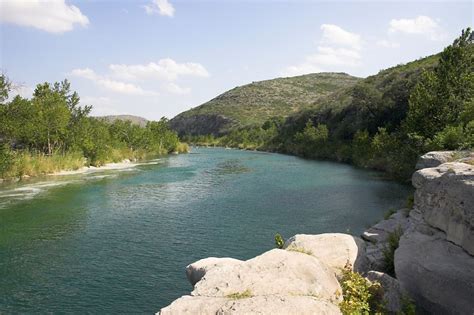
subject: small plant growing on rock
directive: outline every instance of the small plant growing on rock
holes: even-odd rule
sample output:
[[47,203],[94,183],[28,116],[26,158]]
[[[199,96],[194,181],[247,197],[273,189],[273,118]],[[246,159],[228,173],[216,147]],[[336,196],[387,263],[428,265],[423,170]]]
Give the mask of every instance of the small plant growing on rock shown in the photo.
[[297,252],[309,255],[312,255],[312,252],[309,250],[307,250],[301,247],[293,246],[294,245],[290,246],[286,249],[289,251]]
[[282,249],[285,243],[285,241],[281,235],[282,234],[277,233],[274,238],[275,240],[275,244],[276,248]]
[[358,273],[352,271],[350,265],[347,265],[343,270],[340,282],[342,290],[343,300],[339,305],[341,311],[343,315],[363,314],[384,313],[383,292],[381,285],[377,282],[370,282]]
[[387,220],[391,217],[390,216],[397,212],[394,208],[390,208],[384,215],[384,219]]
[[227,298],[236,299],[240,299],[249,298],[253,296],[250,290],[248,289],[242,292],[238,292],[230,294],[226,296]]
[[416,313],[416,306],[411,298],[405,295],[401,297],[401,314],[404,315],[415,315]]
[[412,194],[408,196],[406,203],[406,207],[409,209],[413,209],[414,205],[414,194]]
[[395,277],[394,256],[395,251],[399,246],[399,240],[403,233],[403,231],[399,225],[393,232],[389,233],[388,237],[387,238],[387,244],[383,252],[386,273],[394,277]]

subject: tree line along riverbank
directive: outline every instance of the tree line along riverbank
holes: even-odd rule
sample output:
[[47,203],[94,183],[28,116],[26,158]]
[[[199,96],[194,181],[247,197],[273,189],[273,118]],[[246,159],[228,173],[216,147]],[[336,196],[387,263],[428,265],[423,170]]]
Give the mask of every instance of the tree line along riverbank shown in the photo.
[[70,83],[66,80],[52,84],[48,83],[38,84],[31,99],[17,95],[10,99],[9,96],[14,86],[3,73],[0,77],[0,179],[11,179],[52,173],[64,170],[75,170],[85,166],[101,166],[107,163],[129,160],[135,161],[175,152],[188,152],[188,145],[180,142],[177,133],[169,128],[167,119],[163,118],[159,121],[150,121],[143,127],[128,121],[117,120],[113,122],[90,116],[92,105],[81,106],[79,95],[71,89]]

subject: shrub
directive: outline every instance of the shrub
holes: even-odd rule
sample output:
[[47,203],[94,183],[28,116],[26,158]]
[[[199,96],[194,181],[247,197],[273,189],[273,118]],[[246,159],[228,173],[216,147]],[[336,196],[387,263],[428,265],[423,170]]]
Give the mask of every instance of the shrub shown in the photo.
[[382,299],[383,295],[383,290],[381,286],[378,282],[370,282],[358,273],[351,270],[350,266],[346,266],[343,271],[340,281],[343,296],[343,300],[339,305],[341,311],[344,315],[378,313],[384,313],[384,304]]
[[277,248],[282,249],[284,245],[285,241],[281,235],[282,234],[277,233],[274,238],[275,240],[275,244]]
[[411,298],[405,295],[404,294],[401,298],[401,314],[404,315],[415,315],[416,313],[416,306]]
[[387,238],[387,245],[383,252],[386,273],[387,273],[392,276],[395,277],[394,259],[394,254],[399,245],[399,240],[403,233],[401,227],[399,227],[389,234]]

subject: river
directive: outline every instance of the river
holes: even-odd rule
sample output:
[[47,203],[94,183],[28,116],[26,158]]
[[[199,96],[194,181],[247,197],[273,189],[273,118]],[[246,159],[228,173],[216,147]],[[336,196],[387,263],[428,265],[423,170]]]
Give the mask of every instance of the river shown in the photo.
[[229,256],[241,259],[248,259],[274,247],[274,234],[278,232],[287,237],[300,233],[344,232],[358,235],[367,227],[381,219],[388,209],[403,206],[411,188],[384,179],[377,173],[337,163],[307,160],[279,154],[208,148],[195,148],[190,154],[165,157],[128,169],[110,170],[64,176],[48,176],[18,183],[0,186],[0,313],[153,313],[192,289],[185,276],[184,267],[189,263],[208,256]]

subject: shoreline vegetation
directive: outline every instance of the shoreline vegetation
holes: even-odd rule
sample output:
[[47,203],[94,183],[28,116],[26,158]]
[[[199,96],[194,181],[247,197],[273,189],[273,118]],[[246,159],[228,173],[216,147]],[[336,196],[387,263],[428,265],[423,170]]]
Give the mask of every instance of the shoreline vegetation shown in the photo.
[[18,95],[9,100],[9,94],[13,88],[11,83],[3,73],[0,77],[0,180],[11,180],[56,173],[62,171],[73,171],[86,167],[99,167],[111,163],[117,163],[125,161],[141,161],[172,153],[185,153],[189,151],[188,145],[179,141],[177,133],[171,130],[166,118],[156,121],[150,121],[143,127],[128,121],[117,120],[113,122],[97,117],[89,116],[92,106],[79,106],[80,99],[78,93],[70,91],[70,83],[66,80],[55,84],[45,83],[37,85],[31,100]]
[[[402,181],[408,181],[415,168],[418,157],[429,151],[452,150],[462,151],[474,148],[474,33],[468,27],[454,42],[439,54],[381,71],[377,74],[357,82],[354,86],[345,88],[317,101],[313,109],[302,110],[285,117],[274,117],[258,124],[238,126],[225,133],[205,134],[180,134],[182,141],[196,145],[228,147],[290,154],[306,158],[339,161],[359,167],[384,171],[389,177]],[[191,110],[185,115],[189,116],[193,110],[203,110],[204,104],[196,109]]]

